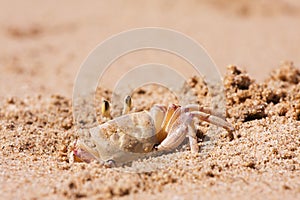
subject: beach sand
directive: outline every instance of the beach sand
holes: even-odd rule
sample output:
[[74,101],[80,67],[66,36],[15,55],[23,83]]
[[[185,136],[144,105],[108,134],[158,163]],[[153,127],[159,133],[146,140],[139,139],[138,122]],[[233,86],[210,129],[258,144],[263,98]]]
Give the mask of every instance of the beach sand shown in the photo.
[[[65,1],[58,5],[50,1],[23,1],[1,1],[0,24],[0,142],[0,199],[105,199],[109,198],[132,199],[276,199],[300,199],[300,39],[300,4],[296,1],[258,1],[218,0],[210,1],[171,2],[151,1],[146,2],[130,1],[125,4],[120,1],[84,3],[69,1]],[[205,123],[197,122],[200,153],[193,154],[187,149],[139,162],[141,166],[153,163],[161,164],[164,168],[136,173],[105,167],[96,162],[88,163],[71,162],[69,157],[74,141],[78,138],[72,113],[72,90],[76,76],[81,64],[88,54],[97,44],[113,34],[132,28],[155,26],[175,29],[188,35],[203,45],[218,66],[223,77],[226,99],[226,120],[234,126],[235,130],[232,136],[220,128],[215,134],[217,138],[209,149],[204,149],[204,139],[209,128],[215,126]],[[126,56],[112,65],[113,77],[108,77],[111,81],[116,80],[127,70],[136,65],[151,62],[166,63],[179,69],[188,65],[173,56],[149,51]],[[176,98],[162,88],[144,87],[133,94],[133,105],[136,111],[148,109],[155,103],[168,104]],[[199,77],[194,77],[192,72],[187,71],[189,92],[196,99],[195,103],[206,105],[209,101],[209,94],[205,82]],[[99,87],[96,100],[109,99],[106,88]]]

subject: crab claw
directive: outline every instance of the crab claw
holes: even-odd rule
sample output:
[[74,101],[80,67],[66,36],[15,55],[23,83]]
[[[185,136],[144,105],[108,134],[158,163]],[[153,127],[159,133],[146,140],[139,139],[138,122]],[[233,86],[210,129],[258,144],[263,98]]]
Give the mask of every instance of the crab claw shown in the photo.
[[88,151],[86,146],[79,140],[76,140],[74,143],[71,154],[71,158],[72,162],[84,162],[89,163],[95,160],[96,160],[95,156]]

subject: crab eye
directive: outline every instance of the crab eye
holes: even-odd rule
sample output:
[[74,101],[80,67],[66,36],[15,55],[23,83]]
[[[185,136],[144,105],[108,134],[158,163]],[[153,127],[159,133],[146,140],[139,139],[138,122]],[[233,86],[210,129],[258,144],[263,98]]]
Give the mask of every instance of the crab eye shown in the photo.
[[101,108],[101,112],[103,117],[106,117],[110,118],[110,106],[108,101],[107,100],[103,100],[102,103]]

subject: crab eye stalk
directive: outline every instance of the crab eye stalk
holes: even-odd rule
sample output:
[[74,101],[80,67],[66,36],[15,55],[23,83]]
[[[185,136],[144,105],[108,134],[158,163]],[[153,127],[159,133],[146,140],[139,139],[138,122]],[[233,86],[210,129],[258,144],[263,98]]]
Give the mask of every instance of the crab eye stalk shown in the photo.
[[130,97],[129,95],[125,97],[124,101],[124,105],[122,113],[124,116],[124,114],[128,114],[131,108],[132,104],[131,95]]
[[110,118],[111,117],[110,114],[110,106],[108,101],[107,100],[103,100],[102,102],[101,109],[101,113],[103,117]]

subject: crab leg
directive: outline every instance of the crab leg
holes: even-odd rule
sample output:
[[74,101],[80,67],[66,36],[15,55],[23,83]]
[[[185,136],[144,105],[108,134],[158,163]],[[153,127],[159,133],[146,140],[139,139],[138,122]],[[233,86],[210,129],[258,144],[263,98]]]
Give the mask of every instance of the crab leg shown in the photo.
[[[183,113],[199,112],[203,114],[201,115],[205,117],[207,116],[211,116],[210,118],[214,119],[214,121],[223,121],[231,126],[229,123],[227,123],[221,113],[217,113],[212,111],[210,108],[197,105],[198,104],[190,104],[175,111],[172,116],[169,120],[168,126],[166,128],[166,132],[169,132],[172,127],[172,126],[179,116]],[[214,124],[213,121],[212,124]],[[226,128],[225,128],[225,129],[229,130]],[[208,122],[210,122],[209,120]],[[223,127],[222,125],[221,127]]]
[[162,125],[166,112],[166,108],[165,106],[156,104],[157,105],[155,105],[151,108],[149,112],[154,122],[155,126],[156,132],[158,132],[162,129]]
[[190,111],[188,112],[194,111],[198,111],[203,112],[207,114],[213,115],[221,118],[224,118],[223,114],[218,112],[213,111],[211,108],[198,105],[199,104],[190,104],[186,106],[183,108],[187,111],[184,112]]
[[202,112],[198,111],[193,111],[189,113],[191,113],[193,117],[198,117],[200,120],[205,121],[212,124],[216,125],[225,129],[229,132],[235,131],[231,124],[219,117]]
[[191,150],[194,152],[198,152],[198,148],[197,143],[195,130],[191,130],[194,128],[192,124],[192,116],[190,113],[186,113],[182,115],[175,121],[174,125],[171,130],[167,136],[161,143],[157,148],[158,151],[170,150],[175,148],[179,146],[183,141],[187,135],[189,133],[189,137],[191,146]]
[[174,124],[177,120],[178,118],[183,112],[182,108],[178,107],[177,108],[173,113],[171,117],[169,119],[168,126],[166,126],[165,130],[168,134],[172,128]]
[[[179,109],[179,108],[175,110],[175,111],[172,115],[169,120],[168,125],[165,129],[166,132],[169,132],[172,127],[172,126],[177,119],[182,113],[186,113],[194,111],[198,111],[209,114],[211,115],[213,112],[210,108],[197,105],[198,104],[190,104],[186,106]],[[215,113],[215,111],[213,115],[214,115],[218,117],[223,118],[221,113]]]
[[[199,150],[195,129],[192,118],[197,116],[200,120],[205,121],[218,126],[222,127],[231,133],[234,129],[230,123],[219,117],[210,114],[206,112],[211,112],[210,110],[206,110],[202,107],[192,105],[183,108],[179,108],[175,110],[172,116],[169,120],[169,125],[166,130],[167,136],[157,148],[159,150],[167,150],[175,148],[181,144],[186,135],[188,135],[191,149],[192,152],[198,152]],[[190,111],[194,109],[197,110],[203,109],[201,110],[207,111],[205,112],[197,111]]]
[[173,132],[166,137],[160,144],[160,145],[157,146],[157,150],[160,151],[169,150],[173,149],[177,147],[182,143],[185,138],[186,134],[188,130],[188,127],[184,124],[178,128]]
[[167,137],[168,133],[167,131],[173,124],[170,123],[170,119],[171,119],[174,113],[178,108],[178,106],[174,104],[173,104],[169,106],[166,112],[165,116],[163,120],[161,129],[157,134],[158,141],[161,142]]
[[196,153],[199,152],[199,147],[197,142],[196,129],[193,123],[191,122],[188,127],[188,135],[191,151],[192,153]]

